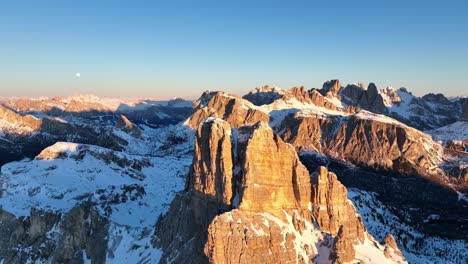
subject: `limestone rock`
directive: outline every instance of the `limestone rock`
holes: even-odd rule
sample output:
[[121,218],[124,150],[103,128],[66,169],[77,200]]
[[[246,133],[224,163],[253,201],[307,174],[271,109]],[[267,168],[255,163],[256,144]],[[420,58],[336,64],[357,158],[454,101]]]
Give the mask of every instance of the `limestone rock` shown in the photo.
[[312,214],[315,220],[322,230],[330,233],[334,236],[338,235],[340,228],[343,226],[346,232],[346,237],[351,239],[351,244],[358,241],[363,242],[365,229],[363,225],[362,220],[358,215],[356,210],[352,203],[347,199],[347,189],[338,181],[337,177],[334,173],[330,172],[324,167],[320,167],[317,173],[312,176]]
[[[191,263],[291,263],[329,262],[329,251],[337,261],[354,260],[354,246],[365,242],[365,229],[353,205],[347,198],[346,189],[337,179],[335,175],[322,168],[319,173],[311,178],[308,171],[300,161],[293,146],[286,143],[267,125],[261,122],[248,126],[242,126],[236,129],[231,127],[228,122],[220,119],[209,119],[199,124],[195,137],[195,150],[193,162],[184,192],[180,193],[174,200],[168,213],[159,218],[157,225],[158,239],[154,242],[165,251],[160,262]],[[331,241],[335,241],[334,247]]]
[[387,114],[388,112],[384,102],[383,98],[377,89],[376,85],[371,82],[366,90],[359,86],[355,85],[348,85],[342,90],[342,94],[346,97],[345,103],[352,105],[357,106],[370,111],[381,114]]
[[231,205],[233,194],[233,168],[231,136],[231,128],[227,122],[218,119],[208,121],[203,123],[198,127],[195,138],[196,138],[194,157],[192,166],[188,180],[188,188],[200,193],[212,199],[217,203],[227,205]]
[[385,245],[384,253],[387,258],[391,258],[394,257],[394,256],[403,258],[403,254],[401,252],[398,248],[396,241],[392,234],[387,234],[383,241]]
[[245,125],[253,124],[259,121],[268,122],[270,118],[266,113],[255,109],[251,103],[238,97],[221,92],[205,92],[194,105],[196,109],[195,113],[185,122],[192,128],[197,128],[200,123],[208,117],[221,118],[229,122],[230,125],[235,128]]
[[336,97],[339,93],[342,87],[341,83],[340,81],[335,79],[336,80],[331,80],[324,83],[322,89],[324,95],[328,93],[332,94],[331,95]]
[[334,240],[331,255],[330,253],[330,258],[334,263],[339,264],[351,262],[355,257],[355,252],[352,241],[353,242],[352,238],[347,230],[346,226],[340,226],[338,233]]
[[[244,127],[239,128],[237,151],[238,165],[240,169],[239,205],[239,209],[243,211],[256,212],[261,212],[266,211],[277,215],[281,210],[306,210],[310,202],[310,179],[308,171],[300,162],[298,157],[294,149],[291,145],[287,144],[265,124],[258,123],[252,126]],[[263,201],[261,204],[257,201]]]
[[443,151],[441,146],[434,142],[429,136],[410,127],[393,123],[367,112],[362,112],[348,117],[327,117],[311,115],[306,116],[297,114],[286,117],[281,127],[283,140],[292,144],[298,149],[318,151],[336,158],[348,160],[356,164],[409,174],[432,175],[441,175],[442,171],[437,167],[440,160],[439,154]]
[[120,117],[118,120],[116,125],[118,129],[120,129],[127,133],[128,133],[137,138],[141,136],[141,130],[136,126],[124,115],[120,115]]
[[318,256],[318,245],[326,244],[330,237],[323,234],[312,225],[310,221],[304,219],[295,211],[291,215],[284,213],[283,220],[268,213],[259,213],[252,215],[247,215],[243,212],[237,209],[217,216],[210,225],[208,231],[208,240],[203,251],[211,263],[310,263],[313,258]]
[[0,239],[0,259],[2,259],[7,263],[26,263],[30,261],[44,263],[83,263],[83,249],[86,253],[86,258],[91,260],[92,263],[105,263],[106,257],[107,243],[106,239],[107,233],[107,219],[99,215],[90,202],[86,202],[73,208],[68,212],[63,214],[55,213],[32,209],[29,216],[16,218],[15,216],[5,211],[0,209],[0,233],[4,235]]

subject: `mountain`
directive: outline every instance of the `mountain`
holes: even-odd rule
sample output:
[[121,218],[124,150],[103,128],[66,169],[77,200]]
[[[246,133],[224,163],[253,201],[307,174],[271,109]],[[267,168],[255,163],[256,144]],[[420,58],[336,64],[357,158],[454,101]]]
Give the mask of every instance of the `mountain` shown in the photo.
[[283,263],[466,263],[468,211],[468,157],[465,140],[466,98],[448,99],[442,95],[414,96],[404,88],[377,89],[372,83],[367,89],[361,84],[342,85],[338,80],[330,80],[320,89],[264,87],[254,89],[242,97],[219,91],[206,91],[195,103],[177,98],[173,100],[105,98],[87,95],[58,98],[0,98],[0,249],[0,262],[7,263],[254,263],[260,262]]
[[[300,102],[308,102],[313,101],[315,105],[324,107],[332,110],[335,108],[357,107],[374,113],[386,115],[415,128],[422,130],[434,129],[454,122],[460,119],[467,118],[468,112],[468,98],[458,98],[452,101],[448,99],[442,94],[428,94],[422,97],[415,96],[405,88],[400,88],[396,89],[391,87],[379,90],[373,82],[366,88],[361,84],[350,84],[343,87],[339,80],[332,80],[324,83],[321,89],[314,88],[309,90],[302,88],[295,88],[288,90],[267,87],[257,88],[249,92],[244,98],[259,106],[271,104],[277,101],[290,101],[290,99],[296,99]],[[317,95],[321,94],[323,99]],[[318,97],[321,99],[311,99]]]
[[243,126],[234,131],[226,121],[215,119],[201,123],[197,130],[195,142],[195,153],[185,192],[175,199],[168,214],[158,221],[159,241],[164,250],[163,261],[180,263],[193,262],[228,263],[234,260],[240,263],[275,262],[296,262],[305,263],[312,259],[319,262],[332,260],[337,263],[359,260],[370,263],[381,262],[403,263],[404,259],[398,249],[388,244],[384,247],[367,234],[361,220],[352,204],[346,197],[346,188],[339,182],[334,174],[330,173],[323,167],[311,177],[300,161],[292,146],[284,142],[264,123],[257,123],[251,126]]

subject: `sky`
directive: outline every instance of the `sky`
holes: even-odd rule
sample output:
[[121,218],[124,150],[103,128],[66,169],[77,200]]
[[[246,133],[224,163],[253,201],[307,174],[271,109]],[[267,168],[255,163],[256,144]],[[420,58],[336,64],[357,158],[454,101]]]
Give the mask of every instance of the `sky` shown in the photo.
[[451,96],[468,94],[468,1],[358,1],[136,1],[83,0],[79,1],[12,1],[0,0],[0,96],[64,96],[76,94],[93,94],[112,97],[174,97],[197,98],[204,90],[222,90],[237,94],[244,94],[256,87],[267,85],[288,88],[302,85],[308,88],[320,88],[325,80],[340,79],[342,83],[375,82],[379,88],[404,86],[417,95],[433,92],[440,92]]

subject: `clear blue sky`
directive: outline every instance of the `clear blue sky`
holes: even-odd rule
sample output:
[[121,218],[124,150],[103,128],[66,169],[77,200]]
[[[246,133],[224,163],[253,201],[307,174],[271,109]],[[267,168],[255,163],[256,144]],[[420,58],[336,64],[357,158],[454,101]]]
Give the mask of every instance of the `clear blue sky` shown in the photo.
[[219,89],[240,94],[260,85],[267,84],[288,88],[295,85],[303,85],[308,88],[319,87],[328,79],[339,78],[345,83],[374,81],[380,88],[390,85],[397,87],[404,86],[419,95],[429,92],[441,92],[451,95],[468,94],[468,1],[220,1],[42,1],[0,1],[0,96],[45,96],[84,93],[112,96],[149,96],[170,97],[174,96],[197,97],[202,91]]

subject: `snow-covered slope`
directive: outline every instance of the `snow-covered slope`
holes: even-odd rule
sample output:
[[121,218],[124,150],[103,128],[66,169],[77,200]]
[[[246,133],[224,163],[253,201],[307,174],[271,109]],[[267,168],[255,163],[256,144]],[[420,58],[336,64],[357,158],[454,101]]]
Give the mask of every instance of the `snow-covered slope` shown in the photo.
[[[7,164],[1,168],[1,178],[2,186],[0,198],[1,209],[13,214],[17,217],[28,217],[32,209],[52,212],[56,214],[65,214],[78,204],[91,201],[100,214],[109,220],[108,239],[108,263],[157,263],[161,254],[152,244],[155,223],[158,217],[167,210],[176,192],[183,189],[186,175],[192,160],[191,150],[193,142],[189,140],[174,144],[169,137],[191,132],[182,128],[170,126],[163,129],[154,130],[147,128],[145,137],[138,139],[133,138],[134,142],[141,141],[125,152],[121,152],[91,145],[59,142],[45,149],[34,160],[24,160]],[[158,140],[145,142],[151,134],[159,134]],[[58,227],[53,233],[60,238],[60,231]],[[169,143],[174,145],[163,145]]]
[[[426,235],[418,231],[405,222],[405,218],[399,217],[392,213],[392,210],[398,210],[398,208],[389,208],[380,202],[376,193],[368,192],[353,188],[348,188],[348,198],[352,200],[362,218],[365,225],[369,233],[377,239],[382,240],[386,234],[390,233],[394,235],[401,251],[410,263],[467,263],[468,259],[468,255],[465,254],[468,247],[468,242],[464,240],[457,240],[443,239],[440,237]],[[437,214],[431,217],[438,218]]]
[[425,131],[432,136],[434,140],[450,141],[448,140],[459,141],[468,140],[468,121],[458,121],[456,122],[451,124],[443,127],[432,130]]

